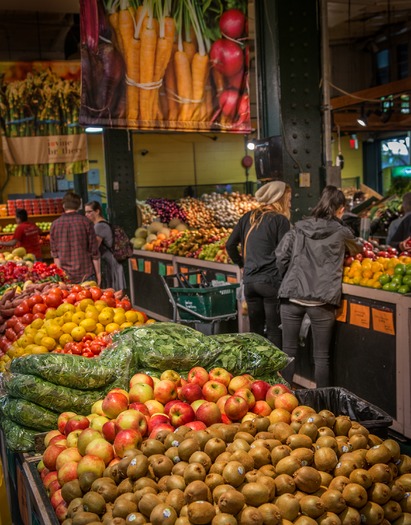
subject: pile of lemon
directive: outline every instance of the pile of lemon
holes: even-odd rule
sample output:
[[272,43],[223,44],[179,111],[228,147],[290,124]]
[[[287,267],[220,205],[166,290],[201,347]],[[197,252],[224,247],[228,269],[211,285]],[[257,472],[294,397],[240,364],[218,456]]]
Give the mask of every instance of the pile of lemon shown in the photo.
[[[354,260],[349,267],[344,267],[343,274],[343,283],[351,284],[378,289],[389,289],[383,285],[387,282],[391,281],[394,276],[408,272],[411,264],[411,257],[405,256],[389,258],[380,257],[374,260],[364,258],[362,261]],[[399,291],[393,289],[390,291]],[[407,293],[405,290],[403,293]]]
[[140,312],[133,310],[126,311],[122,308],[110,307],[102,300],[83,299],[76,306],[65,302],[57,308],[48,308],[44,319],[37,319],[25,328],[22,336],[11,346],[6,355],[8,359],[0,358],[0,372],[2,367],[2,360],[6,362],[13,358],[28,354],[38,354],[50,352],[59,348],[63,348],[68,343],[73,341],[80,342],[88,333],[93,337],[104,332],[111,333],[134,325],[138,326],[144,324],[145,318]]

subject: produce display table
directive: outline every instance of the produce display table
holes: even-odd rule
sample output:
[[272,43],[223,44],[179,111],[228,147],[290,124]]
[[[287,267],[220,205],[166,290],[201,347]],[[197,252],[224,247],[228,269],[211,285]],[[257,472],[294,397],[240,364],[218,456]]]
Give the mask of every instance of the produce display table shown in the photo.
[[[159,253],[140,250],[135,250],[129,261],[129,267],[131,299],[134,306],[148,315],[160,321],[169,321],[173,319],[173,309],[161,278],[177,273],[183,273],[204,270],[208,280],[214,280],[230,283],[239,283],[241,278],[239,266],[235,265],[212,262],[191,258],[180,257]],[[239,332],[247,332],[247,322],[242,315],[238,315],[235,330]],[[238,311],[241,311],[240,306],[240,301],[238,301]]]
[[[392,429],[411,439],[411,361],[410,356],[411,334],[411,296],[353,285],[343,284],[343,298],[342,307],[337,318],[333,351],[333,383],[348,390],[381,408],[394,418]],[[301,348],[301,359],[296,371],[295,381],[305,387],[314,387],[310,338],[306,339],[306,348]]]

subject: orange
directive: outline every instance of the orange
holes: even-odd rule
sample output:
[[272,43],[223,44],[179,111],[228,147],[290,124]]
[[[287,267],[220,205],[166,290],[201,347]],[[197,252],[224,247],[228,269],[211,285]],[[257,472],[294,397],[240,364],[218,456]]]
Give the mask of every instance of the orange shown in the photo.
[[75,306],[69,303],[63,303],[57,308],[56,312],[57,316],[62,316],[66,313],[74,313],[75,311]]
[[104,308],[100,313],[98,317],[98,321],[105,326],[112,322],[113,320],[113,310],[110,308]]
[[56,346],[56,342],[53,338],[46,336],[44,337],[43,337],[41,341],[41,345],[49,350],[53,350]]
[[111,322],[105,326],[105,329],[107,333],[111,333],[120,329],[120,327],[117,323]]
[[148,319],[145,324],[151,324],[156,323],[156,320],[154,319]]
[[125,313],[120,312],[116,312],[113,318],[113,322],[119,325],[120,325],[126,322],[127,320]]
[[72,342],[73,340],[72,336],[70,334],[66,333],[64,333],[59,339],[59,343],[63,348],[68,342]]
[[133,324],[132,322],[125,322],[120,325],[120,329],[124,329],[127,328],[134,325]]
[[130,311],[125,312],[125,315],[127,322],[135,323],[136,322],[139,320],[139,313],[133,310],[128,310]]
[[35,336],[34,337],[34,343],[38,345],[41,344],[41,339],[42,341],[43,337],[47,336],[47,334],[45,330],[39,330]]
[[86,332],[93,332],[95,329],[97,324],[95,320],[91,318],[87,318],[82,321],[81,321],[79,326],[84,328]]
[[62,318],[64,322],[64,323],[69,322],[71,322],[73,314],[75,311],[73,312],[67,312],[63,314]]
[[21,337],[16,341],[18,346],[22,348],[25,348],[29,345],[34,343],[34,336],[32,335],[24,335]]
[[81,311],[73,314],[72,318],[72,322],[77,324],[78,326],[82,320],[85,319],[85,313],[82,311]]
[[66,322],[62,327],[62,331],[66,334],[70,334],[72,330],[78,326],[76,323],[72,322]]
[[95,333],[98,334],[105,332],[105,328],[101,323],[97,323],[96,326]]
[[81,311],[83,311],[84,312],[88,306],[93,305],[94,305],[94,301],[90,298],[86,298],[81,300],[78,306],[80,307]]
[[38,345],[34,347],[31,352],[33,354],[44,354],[49,352],[49,349],[46,347],[42,345]]
[[107,307],[107,303],[106,302],[101,300],[98,300],[94,302],[94,304],[95,308],[100,312],[105,308]]
[[54,308],[48,308],[45,315],[45,319],[54,319],[56,316],[56,309]]
[[364,270],[362,274],[364,279],[365,278],[370,279],[373,275],[373,273],[371,269],[368,269]]
[[72,330],[71,334],[70,334],[74,341],[81,341],[86,334],[86,330],[82,327],[80,326],[78,326]]
[[90,305],[86,308],[85,313],[85,318],[91,318],[95,320],[97,320],[98,319],[99,311],[94,305]]
[[36,319],[31,323],[30,327],[36,330],[40,329],[43,325],[44,322],[43,319],[39,318],[37,319]]
[[56,340],[63,335],[63,331],[60,326],[56,323],[52,323],[46,327],[46,331],[48,336],[51,337]]

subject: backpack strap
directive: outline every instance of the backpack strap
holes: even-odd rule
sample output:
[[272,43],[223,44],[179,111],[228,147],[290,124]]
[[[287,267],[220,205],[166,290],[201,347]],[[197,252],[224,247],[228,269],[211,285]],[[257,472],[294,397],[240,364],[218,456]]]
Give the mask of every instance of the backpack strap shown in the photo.
[[109,226],[112,233],[112,240],[113,240],[111,248],[106,242],[104,238],[102,244],[110,251],[113,252],[114,248],[115,241],[114,234],[114,230],[112,225],[108,221],[104,219],[104,220],[98,222],[102,222],[105,223]]

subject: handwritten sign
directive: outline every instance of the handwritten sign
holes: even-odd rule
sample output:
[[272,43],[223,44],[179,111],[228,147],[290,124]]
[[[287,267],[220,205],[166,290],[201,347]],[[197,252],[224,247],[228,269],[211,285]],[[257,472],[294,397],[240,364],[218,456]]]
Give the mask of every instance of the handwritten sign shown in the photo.
[[133,271],[137,271],[138,270],[137,261],[136,259],[132,258],[131,261],[131,266]]
[[144,260],[144,272],[147,273],[151,273],[151,261],[146,260],[145,262]]
[[236,277],[234,276],[232,276],[228,275],[227,278],[227,282],[231,284],[236,284],[238,282]]
[[373,326],[374,330],[380,332],[385,333],[391,335],[395,335],[394,318],[392,311],[386,311],[372,308],[372,318]]
[[348,303],[346,299],[343,299],[341,304],[336,313],[336,320],[340,322],[345,322],[347,321],[347,317]]
[[172,265],[167,265],[166,272],[167,272],[167,276],[172,275],[174,273],[174,269]]
[[370,307],[354,303],[350,303],[350,324],[369,329],[370,327]]

